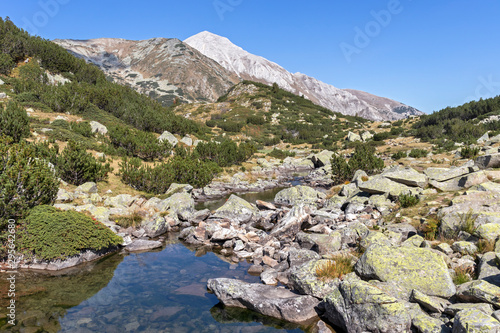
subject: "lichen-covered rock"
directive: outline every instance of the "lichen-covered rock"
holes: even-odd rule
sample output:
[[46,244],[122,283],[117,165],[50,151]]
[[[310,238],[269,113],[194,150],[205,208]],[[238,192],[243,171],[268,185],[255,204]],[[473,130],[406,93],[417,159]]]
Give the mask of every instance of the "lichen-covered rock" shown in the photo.
[[455,178],[465,175],[471,172],[469,166],[460,166],[462,167],[446,168],[439,168],[431,167],[424,170],[424,172],[430,179],[439,182],[443,182]]
[[77,192],[81,192],[89,194],[92,193],[97,193],[98,191],[97,184],[94,182],[87,182],[77,187],[75,191]]
[[175,147],[179,141],[174,135],[167,131],[164,131],[160,137],[158,137],[158,141],[162,142],[166,140],[169,142],[172,147]]
[[411,297],[411,300],[419,304],[430,312],[438,313],[442,313],[446,307],[450,303],[443,299],[435,297],[428,296],[422,293],[417,290],[413,290]]
[[154,241],[137,239],[125,247],[126,250],[130,252],[143,251],[161,247],[162,243],[158,241]]
[[303,248],[316,251],[321,255],[325,255],[334,253],[341,249],[341,236],[339,232],[333,232],[327,235],[321,234],[310,234],[302,232],[297,233],[297,241],[301,246]]
[[176,193],[185,192],[190,194],[194,187],[188,184],[182,184],[172,183],[169,187],[165,194],[166,196],[170,196]]
[[436,246],[436,250],[440,251],[447,255],[449,255],[453,254],[453,250],[449,244],[447,243],[441,243]]
[[495,285],[500,286],[500,268],[497,262],[497,254],[494,252],[488,252],[482,256],[478,266],[479,270],[478,279],[480,280],[484,280],[490,283]]
[[334,153],[334,152],[326,150],[323,150],[323,151],[317,154],[312,155],[310,158],[316,168],[319,168],[331,164],[331,159]]
[[213,292],[224,305],[250,309],[264,315],[295,323],[307,323],[317,318],[317,314],[315,310],[319,303],[318,299],[312,296],[306,295],[298,295],[288,290],[283,288],[259,284],[252,284],[237,280],[224,278],[208,280],[207,285],[208,289]]
[[269,234],[281,240],[288,240],[293,241],[298,233],[300,232],[303,223],[309,219],[310,217],[307,210],[304,206],[298,205],[300,206],[295,206],[279,221]]
[[441,191],[457,191],[470,188],[471,187],[488,181],[487,175],[483,171],[479,171],[445,181],[439,182],[432,180],[428,183],[433,187]]
[[453,333],[496,333],[500,332],[500,322],[492,317],[487,315],[480,311],[476,309],[469,309],[467,310],[463,310],[457,313],[454,319],[453,329]]
[[388,295],[381,290],[364,281],[342,281],[337,289],[324,298],[327,318],[334,324],[345,329],[348,332],[378,332],[383,333],[410,332],[411,318],[409,314],[406,310],[404,304],[393,297]]
[[333,210],[337,210],[341,209],[344,204],[346,203],[347,199],[348,198],[336,195],[326,200],[323,206],[323,209],[331,211]]
[[355,142],[362,141],[362,139],[360,135],[352,132],[349,132],[347,138],[348,141],[351,142]]
[[333,291],[339,285],[340,281],[339,279],[327,280],[319,279],[316,273],[316,269],[322,265],[326,264],[331,260],[324,259],[319,260],[311,260],[299,266],[292,267],[290,271],[289,282],[289,287],[301,294],[310,295],[321,299]]
[[420,173],[409,166],[405,168],[394,168],[387,171],[383,173],[383,176],[393,181],[410,186],[424,188],[428,183],[428,177],[424,174]]
[[491,304],[497,308],[500,308],[500,300],[498,296],[500,293],[500,287],[494,285],[486,281],[482,280],[479,280],[466,283],[459,286],[456,294],[458,299],[463,302],[485,302]]
[[128,194],[121,194],[113,197],[109,197],[104,201],[104,205],[106,206],[119,207],[128,207],[138,198]]
[[289,188],[285,189],[277,193],[274,199],[275,203],[280,205],[293,206],[300,204],[309,205],[316,205],[320,200],[325,198],[327,196],[325,194],[307,186],[296,186]]
[[479,226],[476,230],[476,234],[481,238],[485,239],[489,241],[496,241],[500,235],[500,224],[494,223],[486,223],[486,224]]
[[459,253],[463,255],[474,255],[478,250],[477,246],[474,243],[465,241],[457,241],[459,242],[454,242],[451,247],[454,251]]
[[104,135],[106,135],[108,131],[107,127],[104,125],[96,121],[90,121],[89,123],[91,127],[92,133],[98,133]]
[[195,211],[194,206],[194,201],[190,194],[184,192],[180,192],[172,195],[166,199],[159,202],[156,206],[159,212],[169,212],[171,217],[175,219],[179,218],[184,221],[188,221]]
[[415,235],[409,238],[401,244],[401,246],[406,247],[414,247],[419,248],[425,240],[424,238],[418,235]]
[[370,231],[363,223],[359,222],[355,222],[340,230],[340,232],[342,236],[342,243],[354,246],[358,243],[359,239],[364,239],[368,235]]
[[456,303],[454,304],[450,304],[444,309],[444,313],[453,317],[459,312],[463,310],[476,309],[481,311],[487,315],[490,316],[493,314],[494,310],[491,304],[485,303]]
[[413,193],[412,188],[400,183],[391,180],[382,176],[376,176],[371,179],[367,181],[360,184],[359,187],[360,190],[371,194],[387,194],[392,197],[397,197],[402,194]]
[[239,224],[246,223],[253,219],[253,218],[257,218],[259,213],[258,209],[243,199],[233,194],[230,197],[225,204],[216,210],[213,217],[220,218],[226,218]]
[[299,249],[291,248],[289,252],[288,253],[288,258],[287,256],[288,262],[290,267],[294,267],[299,266],[303,264],[312,260],[317,260],[321,259],[321,256],[316,252],[309,250],[303,249]]
[[500,166],[500,153],[496,153],[498,154],[491,154],[478,157],[475,161],[475,165],[479,167],[480,169],[495,168],[499,168]]
[[401,234],[403,238],[403,241],[407,240],[410,237],[417,235],[417,231],[415,227],[410,224],[406,223],[396,223],[392,224],[389,224],[383,227],[387,230],[395,232]]
[[428,315],[422,311],[418,311],[420,312],[412,317],[412,325],[417,329],[419,333],[451,333],[452,331],[450,328],[446,327],[442,321],[438,319],[432,317]]
[[359,244],[361,247],[365,249],[369,247],[370,245],[375,243],[389,246],[392,244],[391,243],[388,237],[383,234],[383,233],[375,231],[370,231],[368,235],[362,239],[361,240]]
[[378,279],[382,281],[393,281],[399,284],[403,288],[410,290],[415,289],[427,295],[448,298],[455,294],[456,289],[444,260],[440,255],[435,253],[428,249],[408,247],[391,247],[377,244],[373,244],[365,252],[355,266],[355,270],[361,277],[369,279]]

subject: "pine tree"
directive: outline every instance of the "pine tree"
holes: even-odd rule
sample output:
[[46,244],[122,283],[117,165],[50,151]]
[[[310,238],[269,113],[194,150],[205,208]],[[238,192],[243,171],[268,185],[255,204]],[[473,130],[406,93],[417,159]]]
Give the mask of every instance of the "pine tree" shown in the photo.
[[10,136],[14,142],[17,143],[22,139],[30,135],[29,122],[29,118],[25,110],[21,107],[13,102],[10,102],[5,109],[0,109],[0,135]]

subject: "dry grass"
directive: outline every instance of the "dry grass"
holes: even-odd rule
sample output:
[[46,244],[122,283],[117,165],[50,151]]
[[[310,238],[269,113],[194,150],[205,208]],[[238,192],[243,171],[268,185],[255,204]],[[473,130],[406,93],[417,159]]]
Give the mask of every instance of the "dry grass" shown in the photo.
[[461,266],[462,267],[459,267],[455,268],[455,278],[454,276],[453,281],[456,285],[460,285],[468,282],[472,280],[472,278],[473,272],[471,268],[469,268]]
[[115,223],[124,228],[141,226],[140,225],[143,220],[142,216],[136,212],[132,213],[134,214],[128,215],[112,215],[110,216],[110,220],[114,221]]
[[324,280],[332,280],[337,278],[341,279],[345,275],[349,273],[353,272],[353,266],[351,258],[345,255],[338,255],[327,261],[321,264],[316,267],[316,274],[319,279]]

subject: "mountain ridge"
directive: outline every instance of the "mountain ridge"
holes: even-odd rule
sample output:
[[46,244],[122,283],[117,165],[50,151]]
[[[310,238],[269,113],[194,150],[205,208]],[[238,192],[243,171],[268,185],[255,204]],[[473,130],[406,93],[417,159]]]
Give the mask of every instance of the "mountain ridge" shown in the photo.
[[[369,94],[370,98],[365,95],[353,93],[355,90],[340,89],[301,73],[291,73],[279,65],[262,57],[250,53],[231,42],[228,38],[205,31],[187,38],[184,42],[216,61],[228,70],[234,73],[244,80],[249,80],[269,84],[277,83],[282,88],[298,95],[303,95],[315,103],[334,111],[349,115],[357,115],[372,120],[396,120],[404,118],[410,115],[420,115],[424,113],[412,107],[390,99]],[[388,104],[392,107],[380,107],[381,104]],[[373,102],[374,96],[381,100]]]

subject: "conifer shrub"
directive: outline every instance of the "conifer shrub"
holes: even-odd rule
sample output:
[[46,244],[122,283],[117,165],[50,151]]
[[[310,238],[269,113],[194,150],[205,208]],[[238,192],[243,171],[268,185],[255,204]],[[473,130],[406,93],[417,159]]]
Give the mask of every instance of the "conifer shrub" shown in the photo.
[[5,53],[0,53],[0,74],[4,74],[5,75],[9,74],[11,70],[14,66],[15,64],[11,56]]
[[391,156],[392,159],[397,160],[398,160],[402,158],[406,158],[408,155],[406,151],[400,151],[396,153]]
[[108,129],[108,133],[110,142],[115,148],[124,150],[130,156],[137,157],[149,161],[160,158],[165,157],[169,155],[172,147],[167,140],[161,142],[155,137],[153,133],[130,129],[122,126],[113,126]]
[[258,125],[263,125],[266,123],[265,119],[261,116],[255,115],[251,115],[253,116],[249,116],[246,121],[248,125],[249,124]]
[[221,167],[226,167],[234,164],[238,164],[247,160],[255,153],[257,149],[253,143],[240,143],[238,146],[233,140],[226,139],[221,142],[210,141],[205,143],[203,142],[198,144],[194,151],[194,155],[202,160],[214,162]]
[[267,154],[268,156],[279,159],[283,160],[284,159],[287,157],[293,157],[296,155],[295,152],[291,152],[286,150],[282,150],[275,148],[271,152]]
[[411,207],[417,205],[420,201],[420,199],[416,196],[409,194],[400,194],[398,198],[398,202],[399,202],[402,208],[406,208]]
[[101,181],[107,178],[107,174],[113,170],[108,163],[104,164],[99,163],[91,154],[86,152],[82,145],[74,141],[69,141],[67,146],[57,158],[56,166],[60,177],[67,182],[77,186],[87,182],[96,182]]
[[51,206],[41,205],[32,209],[26,219],[22,222],[19,237],[18,247],[24,253],[28,255],[32,255],[36,258],[46,260],[64,259],[76,255],[85,250],[94,250],[98,251],[107,249],[118,245],[123,242],[122,238],[116,235],[108,228],[100,222],[94,220],[84,214],[73,211],[61,211]]
[[375,156],[375,148],[372,146],[364,144],[357,144],[354,153],[347,163],[345,158],[336,154],[333,155],[331,160],[332,168],[332,179],[338,183],[351,180],[357,170],[362,170],[369,174],[373,174],[379,171],[384,167],[384,163],[382,159]]
[[24,108],[13,102],[9,102],[4,110],[0,105],[0,136],[3,135],[11,137],[15,143],[19,142],[23,138],[29,137],[30,133],[29,118]]
[[479,153],[480,149],[479,147],[472,147],[466,146],[461,149],[460,154],[462,158],[473,159],[477,157]]
[[408,155],[409,157],[416,158],[427,157],[428,153],[428,151],[424,149],[412,149]]
[[94,133],[92,132],[92,128],[89,122],[71,122],[70,125],[70,129],[74,132],[88,138],[94,137]]

